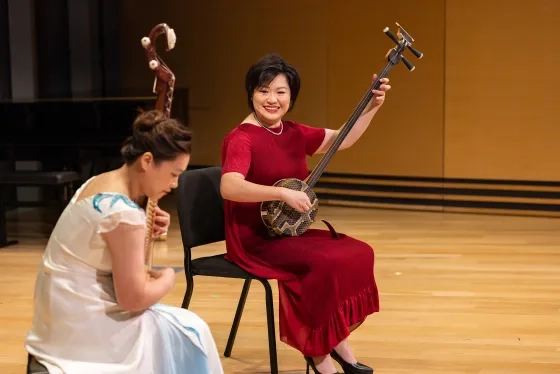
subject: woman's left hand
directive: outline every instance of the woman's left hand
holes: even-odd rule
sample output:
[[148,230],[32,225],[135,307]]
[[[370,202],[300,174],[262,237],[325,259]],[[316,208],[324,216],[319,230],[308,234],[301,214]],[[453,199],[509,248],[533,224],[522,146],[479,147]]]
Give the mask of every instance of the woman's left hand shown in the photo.
[[157,206],[155,208],[155,216],[154,221],[153,232],[154,238],[156,238],[163,234],[167,233],[170,223],[170,214],[164,211]]
[[[372,91],[374,95],[373,98],[374,103],[374,107],[376,107],[380,106],[384,103],[386,92],[388,92],[391,88],[392,87],[388,84],[390,79],[386,78],[382,78],[381,80],[381,84],[378,90],[374,90]],[[373,77],[373,81],[375,81],[376,80],[378,75],[374,73]]]

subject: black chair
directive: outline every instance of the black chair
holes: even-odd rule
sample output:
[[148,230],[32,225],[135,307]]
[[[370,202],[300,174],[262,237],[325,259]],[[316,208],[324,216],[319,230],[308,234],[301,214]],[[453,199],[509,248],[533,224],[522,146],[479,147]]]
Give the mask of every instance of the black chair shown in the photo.
[[236,335],[252,279],[257,280],[263,284],[265,292],[268,332],[270,367],[270,372],[274,374],[278,373],[274,316],[274,307],[271,286],[267,279],[258,278],[246,272],[239,267],[224,258],[225,253],[193,259],[191,253],[193,248],[200,246],[225,240],[225,230],[223,200],[220,191],[221,167],[207,167],[207,168],[188,170],[180,176],[177,188],[174,193],[177,207],[180,230],[184,249],[184,263],[187,285],[182,307],[187,309],[193,293],[194,285],[194,275],[203,276],[244,279],[244,283],[224,354],[225,357],[230,357]]

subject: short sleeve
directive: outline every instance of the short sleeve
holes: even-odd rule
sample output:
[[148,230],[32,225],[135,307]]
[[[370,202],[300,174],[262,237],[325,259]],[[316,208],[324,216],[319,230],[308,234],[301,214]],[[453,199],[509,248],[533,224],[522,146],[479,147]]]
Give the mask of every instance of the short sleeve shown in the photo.
[[99,218],[97,221],[97,233],[106,233],[114,230],[121,224],[125,224],[137,226],[146,226],[146,216],[144,212],[140,207],[125,196],[120,194],[110,193],[99,193],[93,199],[93,207],[99,213]]
[[251,165],[251,145],[249,135],[238,130],[235,130],[227,135],[223,142],[222,151],[222,174],[229,172],[235,172],[240,173],[246,177]]
[[311,156],[316,152],[324,141],[326,132],[324,128],[319,128],[306,125],[302,124],[298,124],[298,126],[305,139],[305,149],[306,155]]
[[114,212],[107,215],[99,221],[98,228],[98,233],[106,233],[114,230],[121,224],[126,224],[134,226],[146,226],[146,217],[142,212],[128,209],[122,211]]

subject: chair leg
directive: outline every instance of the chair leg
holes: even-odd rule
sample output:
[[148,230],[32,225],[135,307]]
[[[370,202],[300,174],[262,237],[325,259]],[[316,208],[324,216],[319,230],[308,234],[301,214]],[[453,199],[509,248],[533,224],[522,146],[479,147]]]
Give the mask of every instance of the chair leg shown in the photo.
[[187,287],[181,307],[184,309],[188,309],[193,292],[194,286],[194,277],[190,274],[188,272],[186,268],[185,267],[187,282]]
[[5,205],[3,200],[4,198],[4,189],[0,187],[0,248],[6,247],[12,245],[18,244],[18,240],[8,240],[7,233],[7,223]]
[[277,374],[278,372],[277,353],[276,344],[274,308],[273,300],[272,291],[270,284],[267,280],[260,280],[263,285],[265,289],[266,306],[267,318],[268,336],[269,344],[270,368],[271,374]]
[[28,374],[49,374],[49,372],[47,368],[37,361],[37,359],[29,354],[28,355],[27,365],[26,372]]
[[232,326],[228,339],[226,347],[224,354],[225,357],[230,357],[234,342],[238,329],[241,318],[250,287],[251,283],[251,279],[246,279],[244,283],[243,287],[238,304],[238,305]]

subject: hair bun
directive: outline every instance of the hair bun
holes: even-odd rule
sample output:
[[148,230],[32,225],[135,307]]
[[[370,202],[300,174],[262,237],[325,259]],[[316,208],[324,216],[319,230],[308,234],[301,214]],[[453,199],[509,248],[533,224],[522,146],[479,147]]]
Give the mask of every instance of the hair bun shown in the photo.
[[158,110],[151,110],[141,112],[136,118],[133,124],[133,128],[134,132],[149,132],[153,130],[153,128],[163,120],[165,119],[162,112]]

